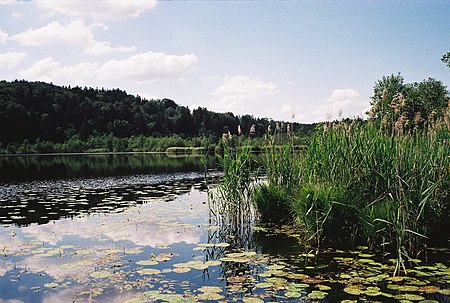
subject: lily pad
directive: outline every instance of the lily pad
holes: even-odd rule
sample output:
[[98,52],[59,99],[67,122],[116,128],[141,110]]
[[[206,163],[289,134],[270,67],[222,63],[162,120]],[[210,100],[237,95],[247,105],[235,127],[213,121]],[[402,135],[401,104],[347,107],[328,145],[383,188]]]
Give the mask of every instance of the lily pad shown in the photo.
[[440,291],[440,288],[436,286],[423,286],[419,288],[419,291],[424,293],[431,294],[436,293]]
[[50,288],[54,288],[58,287],[58,284],[54,282],[50,282],[52,283],[48,283],[44,284],[45,287]]
[[205,293],[212,293],[210,292],[218,293],[223,291],[222,288],[214,286],[203,286],[199,288],[198,287],[198,291]]
[[110,276],[112,274],[108,271],[97,271],[92,273],[91,272],[90,277],[95,278],[106,278]]
[[224,297],[220,294],[216,292],[206,292],[198,295],[197,298],[201,300],[210,300],[215,301],[223,299]]
[[149,268],[144,268],[146,269],[138,270],[137,272],[142,275],[156,275],[161,273],[161,271],[157,269]]
[[148,266],[157,265],[158,263],[157,261],[149,260],[140,260],[142,261],[137,261],[136,264],[139,265]]
[[325,298],[328,294],[327,292],[319,291],[314,290],[313,292],[312,290],[312,292],[308,294],[308,298],[315,300],[318,299],[316,300],[321,300]]
[[185,273],[191,271],[191,268],[187,267],[178,267],[180,268],[175,268],[174,267],[173,272],[178,273]]
[[349,286],[351,287],[345,287],[343,290],[345,293],[358,296],[362,294],[363,292],[364,291],[358,288],[354,287]]
[[445,295],[450,296],[450,289],[443,289],[439,291],[439,293]]
[[264,300],[260,299],[261,298],[251,297],[245,297],[242,299],[244,303],[264,303]]
[[401,300],[418,301],[424,300],[426,299],[422,296],[414,294],[399,294],[394,296],[394,299]]
[[326,285],[318,284],[320,285],[315,286],[321,291],[326,291],[331,290],[331,287]]
[[301,297],[302,294],[300,292],[294,291],[289,291],[285,293],[285,296],[288,298],[297,298]]
[[262,283],[258,283],[254,286],[256,286],[256,288],[269,288],[273,286],[273,283],[267,282],[260,282]]

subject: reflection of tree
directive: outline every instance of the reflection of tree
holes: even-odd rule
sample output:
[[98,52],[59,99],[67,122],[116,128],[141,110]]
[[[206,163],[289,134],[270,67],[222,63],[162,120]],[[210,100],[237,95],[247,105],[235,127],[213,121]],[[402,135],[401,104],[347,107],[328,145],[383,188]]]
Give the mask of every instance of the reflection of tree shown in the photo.
[[[111,183],[108,189],[106,179],[92,180],[77,180],[31,183],[29,188],[22,186],[14,187],[8,197],[8,190],[0,209],[0,223],[9,224],[13,223],[19,226],[26,226],[34,223],[43,224],[62,218],[74,218],[81,215],[117,212],[122,212],[129,208],[156,200],[162,200],[167,202],[175,200],[178,196],[190,192],[193,186],[199,187],[199,179],[202,175],[197,175],[197,179],[180,179],[180,175],[162,175],[155,179],[148,179],[149,183],[132,184],[131,183],[144,180],[128,180],[131,184],[120,185],[120,182],[127,182],[122,178],[116,178],[108,179]],[[99,182],[104,188],[95,188],[93,184]]]

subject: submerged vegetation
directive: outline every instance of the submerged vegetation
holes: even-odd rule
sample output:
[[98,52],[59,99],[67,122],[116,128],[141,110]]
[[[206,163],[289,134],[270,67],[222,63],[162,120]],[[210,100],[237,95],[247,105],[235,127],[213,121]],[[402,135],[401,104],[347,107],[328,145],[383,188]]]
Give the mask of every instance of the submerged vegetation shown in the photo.
[[[373,248],[377,247],[385,253],[393,253],[397,259],[393,274],[405,273],[407,262],[425,254],[427,247],[438,244],[442,246],[448,245],[448,230],[450,183],[450,106],[440,101],[433,104],[425,104],[422,95],[422,106],[415,106],[416,110],[427,109],[427,119],[420,118],[422,114],[411,109],[419,92],[409,88],[410,99],[397,90],[388,101],[390,86],[386,84],[402,79],[391,76],[378,83],[375,88],[375,94],[381,89],[382,95],[374,98],[372,113],[377,113],[368,121],[354,120],[322,124],[305,148],[297,148],[294,134],[277,130],[266,138],[266,153],[261,162],[265,170],[264,180],[260,183],[248,178],[242,179],[250,185],[236,187],[225,178],[220,188],[225,187],[227,193],[236,191],[245,196],[242,201],[252,200],[256,205],[261,222],[288,222],[296,226],[305,247],[317,253],[324,246],[366,245]],[[230,146],[224,150],[224,176],[232,175],[237,178],[252,173],[230,170],[247,154],[245,150]],[[436,81],[429,80],[413,86],[435,86]],[[375,110],[389,103],[389,109]],[[445,86],[444,93],[438,95],[447,97]],[[244,186],[247,191],[239,191]],[[251,168],[242,166],[246,170]]]

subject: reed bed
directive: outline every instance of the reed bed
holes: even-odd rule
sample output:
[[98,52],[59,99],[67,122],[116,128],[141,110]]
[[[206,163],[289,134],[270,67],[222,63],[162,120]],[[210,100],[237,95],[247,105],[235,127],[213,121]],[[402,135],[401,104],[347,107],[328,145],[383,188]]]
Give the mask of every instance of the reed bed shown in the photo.
[[263,161],[267,182],[254,183],[251,177],[250,166],[246,164],[249,156],[246,150],[235,149],[232,158],[224,158],[225,175],[222,190],[222,197],[234,201],[245,201],[247,207],[252,203],[256,204],[261,221],[270,222],[292,222],[305,236],[305,241],[318,252],[322,245],[360,244],[377,247],[395,254],[398,263],[393,274],[406,270],[405,261],[421,255],[428,242],[440,237],[442,246],[448,245],[449,237],[448,233],[450,176],[450,134],[448,120],[430,122],[425,128],[399,132],[397,124],[389,129],[373,121],[366,122],[328,123],[312,137],[309,146],[299,152],[290,134],[279,136],[275,135],[267,139],[267,152]]

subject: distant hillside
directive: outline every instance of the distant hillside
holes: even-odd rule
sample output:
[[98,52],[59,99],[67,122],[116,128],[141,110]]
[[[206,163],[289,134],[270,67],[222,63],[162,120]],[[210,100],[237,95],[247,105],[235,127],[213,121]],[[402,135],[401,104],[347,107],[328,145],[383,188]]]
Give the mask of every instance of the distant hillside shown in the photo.
[[[110,90],[74,87],[62,87],[42,82],[15,81],[11,82],[0,81],[0,143],[4,146],[9,143],[20,142],[26,139],[33,143],[36,139],[57,142],[64,142],[76,135],[83,140],[92,136],[110,135],[120,138],[142,135],[156,137],[178,135],[187,138],[202,136],[211,136],[218,139],[223,132],[236,133],[239,124],[244,135],[248,135],[251,126],[255,124],[257,137],[265,134],[270,124],[274,130],[275,122],[266,118],[260,119],[249,115],[237,116],[231,113],[216,113],[200,107],[191,111],[187,107],[181,106],[169,99],[155,100],[149,100],[129,94],[119,89]],[[294,128],[298,131],[305,133],[313,129],[315,125],[306,125],[296,124]]]

